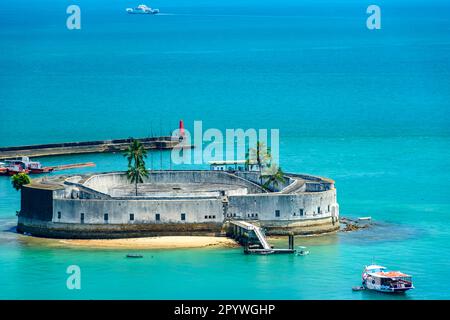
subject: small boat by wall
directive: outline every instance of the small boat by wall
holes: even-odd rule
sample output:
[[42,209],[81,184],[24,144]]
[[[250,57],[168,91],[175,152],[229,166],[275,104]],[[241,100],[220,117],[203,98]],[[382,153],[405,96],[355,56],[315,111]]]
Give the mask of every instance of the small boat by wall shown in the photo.
[[129,258],[143,258],[143,255],[139,254],[127,254],[126,257]]
[[411,276],[403,273],[399,271],[390,271],[385,267],[377,265],[370,265],[365,267],[362,276],[362,284],[365,289],[378,291],[381,292],[391,293],[404,292],[414,288]]
[[365,290],[365,287],[363,286],[353,286],[352,289],[354,291],[361,291]]
[[296,255],[301,256],[309,255],[310,251],[306,249],[308,248],[303,246],[298,246],[296,251]]
[[7,168],[5,167],[5,163],[1,162],[0,163],[0,175],[5,174],[7,172]]
[[265,255],[269,255],[275,253],[275,250],[267,249],[245,249],[244,252],[246,254],[254,254]]

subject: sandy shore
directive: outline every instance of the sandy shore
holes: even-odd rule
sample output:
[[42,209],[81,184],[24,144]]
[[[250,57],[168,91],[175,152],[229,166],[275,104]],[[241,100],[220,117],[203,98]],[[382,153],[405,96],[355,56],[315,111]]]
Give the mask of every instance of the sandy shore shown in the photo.
[[70,246],[95,248],[138,249],[163,249],[186,248],[220,247],[234,247],[238,244],[233,240],[228,238],[222,237],[198,236],[166,236],[164,237],[129,238],[123,239],[106,239],[84,240],[75,239],[65,240],[55,240],[60,244]]

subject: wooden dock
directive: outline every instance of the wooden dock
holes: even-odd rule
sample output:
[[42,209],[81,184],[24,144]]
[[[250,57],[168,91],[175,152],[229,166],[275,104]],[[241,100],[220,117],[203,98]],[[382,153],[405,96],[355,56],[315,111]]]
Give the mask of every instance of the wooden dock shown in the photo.
[[[122,152],[126,149],[133,138],[125,138],[127,139],[104,140],[94,141],[74,142],[58,143],[35,145],[4,147],[0,147],[0,160],[17,158],[22,156],[35,157],[47,156],[68,155],[94,153]],[[169,136],[162,136],[160,137],[137,138],[137,140],[141,141],[145,149],[153,149],[160,150],[177,148],[180,142],[179,139]],[[185,146],[182,148],[192,148],[192,146]]]

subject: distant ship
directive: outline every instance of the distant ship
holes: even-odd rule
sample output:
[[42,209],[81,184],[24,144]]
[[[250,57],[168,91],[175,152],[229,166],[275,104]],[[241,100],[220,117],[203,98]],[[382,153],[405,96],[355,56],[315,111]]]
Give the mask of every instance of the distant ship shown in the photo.
[[157,14],[159,13],[159,9],[153,9],[144,4],[142,4],[134,8],[126,8],[126,11],[131,14]]

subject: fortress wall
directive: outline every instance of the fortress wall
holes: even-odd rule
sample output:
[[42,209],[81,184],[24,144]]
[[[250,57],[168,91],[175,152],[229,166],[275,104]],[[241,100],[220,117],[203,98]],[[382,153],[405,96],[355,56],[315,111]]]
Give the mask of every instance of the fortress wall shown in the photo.
[[[282,235],[291,234],[300,235],[317,234],[335,231],[339,229],[339,207],[336,201],[336,189],[323,192],[299,194],[280,194],[252,195],[233,197],[229,197],[229,207],[227,213],[229,216],[234,214],[242,219],[251,220],[265,228],[268,235]],[[303,209],[303,216],[300,215],[300,209]],[[279,210],[279,216],[275,215],[277,210]],[[317,212],[320,206],[320,213]]]
[[[81,213],[85,214],[85,223],[104,223],[104,214],[108,213],[108,223],[114,224],[127,223],[151,223],[156,222],[155,214],[160,213],[160,222],[181,222],[181,213],[186,213],[186,219],[183,223],[211,221],[210,217],[205,220],[205,216],[215,215],[214,221],[223,221],[223,208],[221,200],[216,198],[204,199],[185,197],[179,200],[163,200],[159,199],[151,200],[142,199],[138,200],[125,199],[121,200],[93,200],[85,201],[77,199],[53,199],[53,222],[76,223],[80,222]],[[250,219],[257,216],[258,220],[277,221],[303,220],[331,216],[338,217],[339,209],[335,199],[335,189],[323,192],[291,195],[287,194],[270,194],[229,196],[228,214],[245,219]],[[136,220],[130,221],[129,216],[132,212]],[[59,211],[62,219],[57,219]],[[300,215],[300,209],[303,209],[303,215]],[[275,215],[279,209],[279,218]]]
[[[35,235],[54,237],[83,238],[135,237],[142,236],[219,234],[224,219],[230,218],[251,220],[266,228],[268,234],[309,234],[333,231],[339,227],[339,207],[336,201],[336,192],[334,188],[324,191],[289,194],[285,193],[264,193],[252,183],[233,176],[225,172],[200,171],[151,172],[148,182],[171,183],[177,182],[194,183],[223,183],[244,186],[257,194],[235,194],[231,192],[228,196],[228,205],[224,206],[221,197],[201,197],[184,194],[182,198],[161,198],[141,197],[137,199],[126,197],[112,199],[106,195],[99,199],[95,198],[112,186],[128,183],[125,173],[115,173],[93,176],[86,182],[87,186],[81,185],[74,179],[67,182],[65,187],[69,189],[71,194],[75,193],[88,195],[93,191],[92,198],[86,199],[65,197],[66,192],[62,186],[43,185],[35,187],[24,187],[22,191],[22,207],[18,223],[18,232],[30,232]],[[318,184],[314,177],[307,183]],[[156,214],[160,215],[160,220],[156,221]],[[134,214],[134,219],[130,220],[130,214]],[[83,212],[85,221],[80,220]],[[185,213],[185,221],[180,217]],[[303,216],[299,213],[303,208]],[[105,213],[109,218],[105,220]]]
[[[148,178],[143,182],[148,183],[213,183],[237,185],[245,186],[248,190],[249,193],[261,193],[263,191],[258,185],[227,173],[218,171],[151,171]],[[114,172],[116,173],[101,174],[93,176],[84,183],[85,186],[103,193],[108,193],[109,188],[113,186],[130,184],[124,172]]]
[[19,216],[17,230],[22,233],[26,232],[36,236],[55,238],[72,239],[101,239],[124,238],[162,236],[216,236],[222,234],[222,223],[209,222],[207,223],[160,223],[138,224],[95,224],[55,223],[47,221],[37,220],[33,220]]
[[[260,182],[260,176],[259,172],[240,171],[236,171],[234,174],[237,176],[241,177],[250,181],[254,183],[259,184]],[[277,186],[271,186],[270,190],[277,192],[285,188],[295,181],[295,179],[293,179],[287,176],[285,176],[285,182],[283,183],[279,183],[279,185]],[[262,183],[263,181],[263,184],[268,180],[263,178]]]
[[329,217],[315,217],[311,219],[284,221],[274,221],[276,220],[268,221],[260,221],[259,225],[265,229],[267,235],[287,235],[291,234],[298,235],[307,235],[320,234],[332,232],[339,230],[339,220],[335,218],[327,216]]
[[[244,219],[249,219],[254,218],[250,215],[258,213],[258,220],[273,220],[277,221],[296,220],[301,220],[310,219],[314,217],[325,217],[333,215],[337,217],[339,213],[336,201],[336,189],[323,192],[298,194],[275,194],[253,195],[239,196],[235,197],[229,196],[229,203],[228,214],[233,214]],[[276,210],[279,210],[279,217],[276,216]],[[303,209],[303,215],[300,215],[300,209]]]
[[55,195],[55,198],[68,199],[66,198],[73,199],[109,199],[112,197],[109,195],[92,189],[79,184],[67,184],[66,182],[65,190],[66,191],[62,194]]
[[222,196],[221,191],[224,191],[224,195],[244,195],[248,194],[248,190],[244,187],[235,186],[235,189],[221,190],[220,189],[208,191],[206,190],[194,192],[187,192],[179,193],[175,191],[167,190],[162,190],[159,192],[152,191],[151,195],[143,195],[140,193],[144,193],[139,185],[138,187],[138,196],[134,196],[130,197],[127,193],[119,189],[111,190],[111,196],[116,200],[130,200],[134,199],[153,200],[170,200],[185,199],[189,200],[193,198],[218,198]]
[[[222,203],[219,199],[165,200],[92,200],[86,201],[75,199],[55,199],[53,203],[53,222],[58,223],[81,223],[81,213],[84,213],[84,224],[118,224],[179,223],[191,223],[212,222],[221,223],[223,220],[223,212]],[[185,214],[185,221],[181,220],[181,213]],[[107,223],[104,218],[105,213],[109,215]],[[156,214],[160,214],[160,221],[156,221]],[[130,214],[134,214],[134,220],[130,221]],[[58,211],[62,216],[58,220]]]
[[24,186],[21,190],[21,206],[20,215],[32,219],[38,219],[46,221],[51,221],[53,213],[53,190],[42,189],[29,187]]

